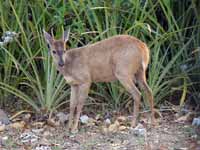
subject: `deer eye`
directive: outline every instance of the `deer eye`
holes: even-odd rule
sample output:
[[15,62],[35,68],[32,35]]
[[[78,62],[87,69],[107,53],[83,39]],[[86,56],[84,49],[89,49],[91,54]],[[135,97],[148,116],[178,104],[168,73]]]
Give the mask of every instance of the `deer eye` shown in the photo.
[[54,50],[51,52],[54,54],[56,54],[56,51]]

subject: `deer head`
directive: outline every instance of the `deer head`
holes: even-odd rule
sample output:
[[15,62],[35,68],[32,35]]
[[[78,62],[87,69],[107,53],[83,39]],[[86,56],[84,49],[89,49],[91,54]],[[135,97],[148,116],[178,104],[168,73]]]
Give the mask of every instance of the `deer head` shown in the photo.
[[68,31],[65,31],[61,39],[56,40],[55,38],[54,40],[54,36],[52,36],[44,30],[43,31],[45,39],[49,47],[51,54],[53,58],[54,63],[60,68],[64,67],[65,61],[63,57],[66,49],[66,42],[68,41],[70,32],[70,29],[66,30]]

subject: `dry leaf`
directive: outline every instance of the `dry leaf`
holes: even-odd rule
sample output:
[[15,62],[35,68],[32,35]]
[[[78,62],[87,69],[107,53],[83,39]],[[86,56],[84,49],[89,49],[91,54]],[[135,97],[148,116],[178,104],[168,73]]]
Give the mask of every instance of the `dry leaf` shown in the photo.
[[127,129],[127,127],[122,125],[122,126],[119,127],[119,131],[123,131]]
[[120,124],[117,120],[113,123],[115,124],[111,124],[108,129],[109,132],[116,132],[118,129],[120,125]]
[[4,131],[6,127],[4,124],[2,125],[0,125],[0,132]]
[[48,119],[47,122],[48,125],[54,127],[59,126],[59,122],[57,122],[53,119]]
[[97,121],[92,118],[89,118],[87,125],[88,126],[94,126],[96,122]]
[[29,121],[31,118],[31,114],[29,113],[24,115],[24,119],[25,121]]
[[107,134],[108,132],[108,128],[104,126],[103,125],[102,130],[103,134]]
[[118,117],[117,118],[117,122],[118,120],[121,124],[121,121],[123,123],[127,121],[127,118],[124,116],[120,116]]
[[44,126],[45,122],[34,122],[32,125],[33,127],[42,128]]
[[23,121],[19,121],[21,122],[16,122],[9,125],[11,128],[20,129],[24,128],[25,126],[25,122]]
[[98,113],[95,117],[95,120],[97,120],[101,119],[101,115],[99,114]]
[[187,113],[186,115],[180,117],[176,120],[174,121],[177,122],[185,122],[191,120],[191,116],[194,115],[190,112],[191,113]]

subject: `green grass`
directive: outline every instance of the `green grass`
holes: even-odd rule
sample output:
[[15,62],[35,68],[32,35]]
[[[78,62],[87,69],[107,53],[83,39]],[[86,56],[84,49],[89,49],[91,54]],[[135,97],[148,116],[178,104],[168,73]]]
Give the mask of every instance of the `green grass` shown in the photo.
[[[18,0],[17,2],[10,0],[0,0],[0,31],[1,35],[6,31],[13,31],[20,33],[18,38],[13,42],[1,48],[0,55],[0,104],[11,103],[13,101],[8,101],[9,97],[13,95],[26,102],[38,111],[53,112],[63,104],[67,103],[69,98],[69,86],[65,84],[63,77],[57,73],[51,58],[48,54],[48,51],[42,35],[42,29],[49,31],[53,28],[54,32],[58,38],[62,33],[62,28],[66,29],[71,26],[71,34],[70,47],[76,47],[92,43],[117,34],[127,34],[135,36],[147,43],[151,52],[151,61],[147,72],[148,76],[148,82],[153,91],[155,102],[157,106],[162,103],[175,92],[179,91],[180,95],[178,100],[182,105],[189,94],[198,99],[192,92],[198,92],[200,77],[199,79],[200,55],[199,47],[200,37],[200,15],[198,8],[200,4],[194,0],[188,0],[178,1],[168,0],[164,1],[144,0],[125,1],[121,0],[106,1],[88,0],[67,1],[63,0],[58,1],[54,0],[45,1],[45,0],[34,1]],[[116,110],[123,109],[126,104],[130,102],[130,96],[118,82],[106,84],[102,83],[95,84],[94,89],[90,89],[92,94],[103,99],[102,103],[108,104],[111,108]],[[144,107],[148,107],[148,103],[144,100]],[[184,70],[180,67],[186,66]]]

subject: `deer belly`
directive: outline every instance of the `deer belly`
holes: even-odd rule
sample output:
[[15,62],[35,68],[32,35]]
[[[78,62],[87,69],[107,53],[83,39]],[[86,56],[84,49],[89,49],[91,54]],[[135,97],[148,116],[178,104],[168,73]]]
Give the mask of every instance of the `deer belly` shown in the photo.
[[94,70],[92,74],[92,78],[93,82],[108,82],[116,80],[116,79],[111,69],[103,69],[101,70]]

